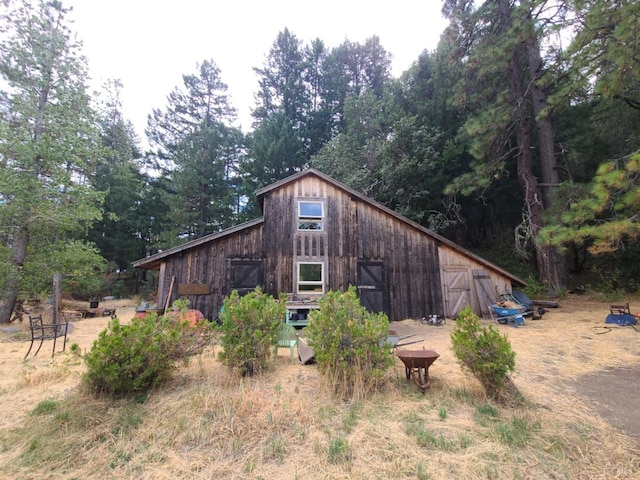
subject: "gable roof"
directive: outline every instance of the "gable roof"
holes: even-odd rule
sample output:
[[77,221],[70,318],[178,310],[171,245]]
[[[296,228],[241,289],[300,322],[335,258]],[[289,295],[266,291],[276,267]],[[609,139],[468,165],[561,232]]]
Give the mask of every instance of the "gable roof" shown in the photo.
[[[308,168],[256,191],[256,195],[262,209],[265,197],[268,193],[307,176],[315,176],[343,191],[362,202],[366,203],[375,208],[418,230],[459,253],[490,269],[498,272],[518,284],[525,286],[525,281],[496,265],[438,234],[383,205],[325,174],[313,168]],[[264,222],[264,216],[256,219],[204,237],[199,238],[139,260],[132,263],[134,268],[143,268],[152,269],[157,267],[162,259],[189,249],[260,224]]]
[[496,265],[438,234],[383,205],[325,174],[313,168],[309,168],[274,183],[257,191],[256,194],[262,207],[264,196],[270,192],[290,183],[296,181],[304,176],[313,175],[334,186],[346,192],[353,197],[378,209],[393,217],[434,238],[461,254],[491,269],[500,273],[523,286],[528,285],[525,281]]

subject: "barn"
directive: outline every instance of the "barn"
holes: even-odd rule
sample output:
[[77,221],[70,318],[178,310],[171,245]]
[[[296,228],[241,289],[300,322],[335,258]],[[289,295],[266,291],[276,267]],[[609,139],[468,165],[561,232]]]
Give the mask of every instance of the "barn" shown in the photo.
[[260,218],[183,244],[133,262],[134,268],[159,270],[158,305],[170,305],[176,298],[189,298],[191,308],[198,309],[209,319],[215,319],[224,299],[234,290],[245,293],[260,285],[264,291],[274,296],[282,292],[287,293],[289,310],[313,308],[314,302],[327,290],[345,290],[351,285],[356,286],[362,304],[372,311],[384,311],[392,321],[438,314],[452,318],[468,304],[477,314],[488,315],[488,304],[497,299],[497,295],[525,285],[524,281],[443,237],[412,221],[313,168],[292,175],[256,192],[263,214]]

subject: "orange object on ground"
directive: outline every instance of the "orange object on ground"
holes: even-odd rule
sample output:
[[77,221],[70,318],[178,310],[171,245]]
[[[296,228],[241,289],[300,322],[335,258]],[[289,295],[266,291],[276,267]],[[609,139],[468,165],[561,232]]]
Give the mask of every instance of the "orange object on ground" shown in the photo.
[[[185,314],[181,314],[180,321],[188,321],[191,326],[195,326],[199,321],[205,318],[202,312],[196,309],[189,309]],[[172,312],[173,316],[180,312]]]

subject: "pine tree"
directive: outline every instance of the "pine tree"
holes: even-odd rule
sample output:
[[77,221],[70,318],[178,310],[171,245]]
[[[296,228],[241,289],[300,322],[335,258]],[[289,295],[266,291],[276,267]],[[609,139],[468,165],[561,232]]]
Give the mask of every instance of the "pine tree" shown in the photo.
[[544,71],[538,39],[541,34],[533,20],[535,2],[523,1],[514,3],[507,0],[488,0],[475,7],[474,2],[451,0],[446,2],[444,10],[451,21],[450,30],[458,34],[460,48],[458,54],[459,65],[465,72],[465,79],[458,87],[458,101],[468,103],[473,112],[463,128],[475,160],[472,164],[472,172],[457,179],[448,192],[469,192],[486,188],[495,180],[505,176],[507,163],[512,157],[516,162],[516,171],[524,201],[522,214],[523,220],[517,230],[516,236],[520,243],[520,252],[533,251],[539,276],[553,294],[562,291],[567,281],[564,259],[556,248],[536,242],[540,232],[546,225],[545,210],[552,207],[553,197],[549,190],[559,184],[556,162],[554,132],[549,113],[542,115],[547,106],[547,96],[542,77]]
[[244,135],[232,125],[235,115],[226,93],[227,87],[222,80],[220,70],[212,59],[199,64],[196,74],[183,76],[183,88],[176,87],[167,98],[168,105],[165,110],[155,109],[148,119],[147,135],[154,150],[147,157],[152,167],[161,172],[166,180],[164,202],[169,208],[170,231],[166,237],[167,244],[173,245],[177,239],[183,240],[200,237],[235,224],[239,213],[237,209],[239,192],[236,184],[239,162],[245,148]]
[[88,237],[99,249],[103,257],[115,268],[122,270],[128,269],[131,262],[146,255],[141,233],[144,229],[144,219],[138,210],[141,204],[145,179],[141,169],[142,156],[139,147],[139,143],[131,123],[124,118],[120,95],[122,84],[119,80],[110,80],[104,87],[106,97],[100,109],[98,122],[101,130],[102,143],[106,150],[106,155],[103,161],[99,162],[95,172],[90,178],[96,189],[105,193],[104,207],[101,220],[92,225]]
[[100,197],[86,180],[101,152],[94,117],[86,90],[87,75],[85,61],[80,54],[80,44],[75,41],[66,21],[67,10],[58,2],[4,1],[0,18],[0,71],[6,90],[0,94],[0,218],[2,253],[7,266],[2,279],[2,304],[0,308],[0,323],[9,322],[20,292],[28,285],[41,287],[42,283],[26,277],[27,273],[45,275],[61,265],[53,265],[64,257],[73,260],[73,255],[65,256],[65,252],[81,249],[97,262],[101,261],[89,247],[73,239],[84,236],[87,226],[99,216]]

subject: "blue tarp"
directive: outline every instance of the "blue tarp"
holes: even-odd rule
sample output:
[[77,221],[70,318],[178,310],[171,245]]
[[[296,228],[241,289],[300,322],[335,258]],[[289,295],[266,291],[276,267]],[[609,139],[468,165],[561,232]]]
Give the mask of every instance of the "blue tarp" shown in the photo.
[[631,325],[637,325],[637,320],[635,316],[630,314],[622,313],[619,314],[615,313],[611,313],[606,316],[605,323],[610,324],[617,324],[622,326]]

